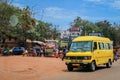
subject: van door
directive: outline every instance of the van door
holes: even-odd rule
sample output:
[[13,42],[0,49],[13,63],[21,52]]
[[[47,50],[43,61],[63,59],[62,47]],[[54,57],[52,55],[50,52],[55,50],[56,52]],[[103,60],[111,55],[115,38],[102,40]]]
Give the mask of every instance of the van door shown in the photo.
[[105,52],[104,43],[102,42],[98,42],[99,50],[99,56],[100,60],[99,58],[99,63],[101,64],[105,63]]
[[113,54],[112,45],[109,43],[105,43],[106,50],[104,56],[105,54],[105,62],[108,62],[109,59],[113,60]]
[[94,42],[93,47],[93,57],[96,62],[96,64],[99,64],[100,62],[100,52],[99,47],[97,42]]

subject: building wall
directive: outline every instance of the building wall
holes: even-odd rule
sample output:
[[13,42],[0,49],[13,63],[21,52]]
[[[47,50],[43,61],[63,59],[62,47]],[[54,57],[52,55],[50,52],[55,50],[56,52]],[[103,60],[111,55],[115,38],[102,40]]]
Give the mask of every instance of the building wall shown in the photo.
[[70,34],[68,30],[65,30],[61,32],[61,38],[60,36],[61,39],[68,38],[69,38]]
[[0,47],[4,47],[9,46],[7,47],[12,47],[17,45],[17,43],[14,39],[8,40],[10,39],[6,39],[4,44],[1,40],[0,43]]
[[77,27],[73,27],[69,29],[70,34],[69,38],[72,40],[77,37],[81,35],[81,29]]
[[62,31],[61,33],[61,37],[59,38],[64,39],[73,39],[78,36],[81,35],[81,31],[82,32],[80,28],[76,27],[71,27],[73,28],[70,28],[67,30]]

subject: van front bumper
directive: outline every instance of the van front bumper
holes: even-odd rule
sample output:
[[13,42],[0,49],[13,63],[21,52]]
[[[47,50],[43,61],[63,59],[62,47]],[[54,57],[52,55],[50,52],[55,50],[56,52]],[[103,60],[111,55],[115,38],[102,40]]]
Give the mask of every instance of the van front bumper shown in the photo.
[[91,60],[66,60],[65,64],[71,66],[76,66],[74,65],[78,66],[76,65],[81,66],[86,66],[90,64],[91,62]]
[[76,66],[78,67],[81,66],[86,66],[90,64],[91,63],[70,63],[66,62],[65,64],[69,66],[74,66],[72,67]]

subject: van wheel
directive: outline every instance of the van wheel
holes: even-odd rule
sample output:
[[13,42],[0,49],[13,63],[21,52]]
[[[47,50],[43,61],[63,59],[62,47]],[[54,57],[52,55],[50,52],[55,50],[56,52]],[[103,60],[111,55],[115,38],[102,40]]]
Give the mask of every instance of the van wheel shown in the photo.
[[73,71],[73,67],[68,65],[67,66],[68,71]]
[[107,64],[106,62],[106,67],[109,68],[112,66],[112,63],[110,59]]
[[96,65],[94,61],[92,61],[89,66],[90,71],[95,71],[96,69]]

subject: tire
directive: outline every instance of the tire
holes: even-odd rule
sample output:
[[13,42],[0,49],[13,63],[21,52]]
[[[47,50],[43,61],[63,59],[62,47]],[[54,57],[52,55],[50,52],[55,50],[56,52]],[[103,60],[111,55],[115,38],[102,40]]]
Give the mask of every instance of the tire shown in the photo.
[[68,65],[67,67],[68,71],[73,71],[73,67]]
[[90,71],[94,72],[96,69],[96,65],[94,61],[92,61],[89,66]]
[[112,64],[111,60],[109,60],[107,64],[106,62],[106,67],[109,68],[111,68]]

